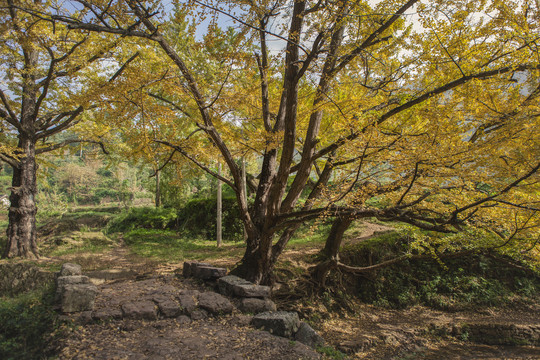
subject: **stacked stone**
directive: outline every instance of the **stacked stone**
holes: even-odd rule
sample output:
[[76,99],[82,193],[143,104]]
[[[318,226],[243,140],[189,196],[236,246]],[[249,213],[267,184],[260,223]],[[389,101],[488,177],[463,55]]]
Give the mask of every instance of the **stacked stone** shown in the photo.
[[253,313],[255,314],[270,311],[276,311],[276,306],[274,302],[269,299],[271,292],[269,286],[256,285],[248,281],[233,275],[229,275],[220,278],[218,281],[218,291],[223,295],[236,297],[240,299],[239,309],[245,313]]
[[68,313],[89,311],[93,310],[95,297],[97,293],[97,287],[90,283],[90,279],[86,276],[82,275],[81,265],[67,263],[62,265],[62,267],[56,279],[56,298],[60,304],[61,310],[64,313]]
[[256,285],[242,278],[232,275],[226,275],[226,269],[213,267],[210,264],[191,261],[184,263],[183,274],[186,277],[192,277],[204,280],[217,280],[217,291],[223,295],[240,299],[239,309],[243,312],[256,314],[251,321],[251,325],[269,332],[275,335],[296,340],[314,348],[324,344],[324,339],[313,329],[306,323],[299,320],[298,314],[294,312],[276,311],[276,306],[274,302],[270,300],[271,290],[269,286]]

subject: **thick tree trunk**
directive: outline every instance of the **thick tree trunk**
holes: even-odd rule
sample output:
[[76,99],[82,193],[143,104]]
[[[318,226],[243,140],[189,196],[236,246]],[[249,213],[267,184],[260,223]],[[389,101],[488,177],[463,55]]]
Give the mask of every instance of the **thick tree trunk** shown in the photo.
[[36,223],[35,218],[37,211],[35,200],[37,191],[36,178],[36,173],[35,144],[32,139],[21,139],[19,146],[24,150],[24,158],[21,159],[18,167],[13,167],[13,175],[10,199],[11,205],[9,209],[9,224],[7,230],[7,235],[8,241],[3,256],[9,258],[17,257],[32,258],[39,258],[38,253],[36,239]]
[[246,250],[241,261],[231,272],[231,274],[239,276],[256,284],[272,285],[274,281],[273,272],[275,263],[272,258],[272,254],[271,247],[264,251],[260,245],[266,242],[271,242],[271,238],[263,239],[250,239],[248,238]]

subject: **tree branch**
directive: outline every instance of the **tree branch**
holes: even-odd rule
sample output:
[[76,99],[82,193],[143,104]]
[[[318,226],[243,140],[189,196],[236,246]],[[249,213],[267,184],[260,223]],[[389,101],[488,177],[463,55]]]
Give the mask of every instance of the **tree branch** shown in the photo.
[[203,164],[196,159],[180,147],[172,144],[166,141],[158,140],[153,140],[156,142],[167,146],[175,150],[187,158],[200,168],[209,174],[218,179],[222,181],[228,185],[236,192],[238,191],[234,183],[213,171]]

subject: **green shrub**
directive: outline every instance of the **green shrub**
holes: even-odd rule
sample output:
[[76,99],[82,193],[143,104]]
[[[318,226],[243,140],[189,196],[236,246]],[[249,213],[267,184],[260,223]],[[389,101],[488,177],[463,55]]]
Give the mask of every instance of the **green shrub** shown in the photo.
[[0,359],[44,359],[48,357],[54,349],[51,343],[60,324],[57,314],[52,308],[54,294],[52,286],[10,298],[0,298]]
[[120,214],[109,222],[107,229],[108,233],[119,232],[127,232],[136,229],[164,229],[174,222],[177,217],[176,210],[164,208],[142,207],[140,208],[132,208],[125,212]]
[[[216,233],[217,201],[215,197],[213,198],[195,199],[190,201],[182,208],[178,210],[178,217],[176,221],[176,225],[177,229],[192,236],[201,236],[208,239],[216,239]],[[240,212],[235,198],[231,197],[225,197],[222,202],[222,234],[224,239],[242,240],[243,232],[243,225],[240,219]]]
[[[432,259],[409,259],[380,269],[372,274],[372,277],[356,277],[352,280],[358,297],[363,301],[385,307],[400,308],[420,304],[443,310],[461,310],[484,306],[502,306],[514,301],[522,301],[527,302],[533,299],[537,300],[540,293],[540,276],[529,273],[499,260],[499,255],[487,256],[475,254],[438,260]],[[345,246],[341,253],[341,258],[344,263],[355,266],[366,266],[379,263],[401,255],[410,249],[410,239],[404,238],[397,233],[388,233],[353,245]]]

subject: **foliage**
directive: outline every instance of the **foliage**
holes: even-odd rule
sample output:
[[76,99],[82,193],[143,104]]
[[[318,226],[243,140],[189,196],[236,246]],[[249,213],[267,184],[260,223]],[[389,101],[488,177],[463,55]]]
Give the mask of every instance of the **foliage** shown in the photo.
[[166,208],[161,208],[142,207],[138,208],[132,208],[120,214],[110,221],[107,228],[107,233],[122,232],[127,232],[136,229],[164,229],[171,225],[177,217],[177,213],[174,209]]
[[60,325],[57,314],[52,308],[54,297],[54,290],[51,286],[42,289],[20,295],[13,298],[0,297],[0,358],[8,360],[15,359],[40,359],[52,355],[51,352],[54,348],[50,345],[54,340]]
[[[540,290],[540,275],[532,273],[527,268],[519,269],[504,261],[504,256],[495,253],[491,256],[479,255],[466,255],[457,258],[425,259],[411,259],[379,269],[371,277],[354,279],[354,290],[362,301],[383,306],[402,308],[416,304],[423,304],[437,309],[450,310],[470,309],[481,306],[499,306],[521,301],[526,302],[533,300],[537,301]],[[360,243],[346,246],[341,253],[343,262],[357,266],[367,266],[374,263],[378,263],[409,251],[414,243],[412,239],[403,238],[399,233],[394,232],[369,239]]]
[[[176,221],[176,228],[190,236],[201,236],[209,240],[216,238],[216,231],[217,201],[215,197],[209,198],[189,200],[183,207],[178,210],[178,217]],[[224,239],[236,240],[241,240],[243,235],[243,225],[239,218],[240,217],[238,206],[234,198],[224,197],[222,200],[222,235]]]

